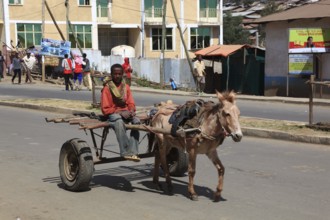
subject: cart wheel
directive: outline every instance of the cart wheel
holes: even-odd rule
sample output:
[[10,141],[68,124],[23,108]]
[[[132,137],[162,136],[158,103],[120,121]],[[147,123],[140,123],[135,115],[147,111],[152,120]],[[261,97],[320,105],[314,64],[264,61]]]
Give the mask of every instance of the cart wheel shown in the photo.
[[167,156],[167,160],[169,171],[171,176],[175,176],[179,177],[184,175],[185,172],[186,174],[188,167],[188,158],[189,160],[188,154],[183,151],[184,150],[173,147],[170,151]]
[[94,164],[92,155],[91,150],[87,143],[80,139],[75,138],[67,141],[63,145],[60,152],[59,163],[59,167],[60,175],[61,179],[65,186],[65,189],[72,191],[85,191],[89,189],[89,185],[92,178],[93,173],[94,169]]

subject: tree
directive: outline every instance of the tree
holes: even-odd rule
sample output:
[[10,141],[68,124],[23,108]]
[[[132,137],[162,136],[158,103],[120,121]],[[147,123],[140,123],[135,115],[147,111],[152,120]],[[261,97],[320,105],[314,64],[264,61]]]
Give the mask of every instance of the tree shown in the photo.
[[[266,5],[264,9],[261,11],[260,15],[263,17],[274,13],[282,11],[278,8],[278,5],[275,0],[268,0]],[[263,45],[265,40],[266,35],[265,31],[265,27],[263,25],[259,25],[258,29],[260,36],[259,40],[261,45]]]
[[227,11],[224,17],[224,27],[223,25],[224,33],[223,37],[224,39],[224,44],[249,44],[250,42],[249,35],[248,31],[244,30],[242,24],[242,17],[233,17],[231,13]]

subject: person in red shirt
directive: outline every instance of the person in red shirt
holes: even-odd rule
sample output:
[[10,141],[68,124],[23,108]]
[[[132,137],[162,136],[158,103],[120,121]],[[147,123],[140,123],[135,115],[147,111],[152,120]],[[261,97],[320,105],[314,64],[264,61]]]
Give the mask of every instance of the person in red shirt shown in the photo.
[[103,115],[107,117],[109,121],[111,126],[114,130],[119,144],[121,156],[128,160],[139,162],[138,152],[139,132],[138,130],[131,130],[129,138],[126,133],[125,123],[140,124],[140,120],[137,118],[135,113],[136,109],[134,100],[129,86],[125,82],[123,75],[124,71],[122,65],[118,64],[111,65],[111,77],[106,79],[104,82],[104,86],[101,93],[101,108]]
[[129,58],[127,57],[124,58],[124,63],[122,65],[123,68],[126,76],[125,75],[126,81],[126,82],[130,87],[131,85],[131,79],[132,71],[133,71],[129,62]]
[[68,58],[68,54],[66,54],[65,53],[64,58],[62,61],[62,67],[64,68],[63,70],[65,82],[65,88],[68,92],[69,88],[70,85],[71,90],[73,90],[73,86],[70,80],[70,79],[72,75],[72,60]]

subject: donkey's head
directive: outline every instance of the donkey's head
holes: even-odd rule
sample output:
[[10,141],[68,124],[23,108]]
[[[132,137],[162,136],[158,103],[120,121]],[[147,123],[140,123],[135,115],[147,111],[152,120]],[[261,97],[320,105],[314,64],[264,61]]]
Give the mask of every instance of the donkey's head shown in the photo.
[[228,92],[222,93],[216,92],[219,100],[220,108],[218,113],[219,115],[219,119],[222,126],[228,135],[231,136],[234,141],[237,142],[241,141],[241,140],[243,136],[240,125],[239,120],[240,111],[236,105],[235,100],[235,93],[233,92]]

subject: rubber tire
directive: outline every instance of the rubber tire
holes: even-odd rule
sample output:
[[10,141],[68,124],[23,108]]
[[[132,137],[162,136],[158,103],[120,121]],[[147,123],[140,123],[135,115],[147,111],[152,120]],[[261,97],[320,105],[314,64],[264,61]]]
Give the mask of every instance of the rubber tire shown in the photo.
[[[94,169],[94,164],[91,150],[88,144],[84,141],[80,139],[75,138],[67,141],[63,144],[60,152],[59,163],[60,179],[61,177],[62,182],[67,190],[76,192],[79,191],[84,191],[89,190],[89,185],[93,175]],[[68,165],[71,164],[71,166]]]
[[167,156],[167,160],[169,171],[171,176],[182,177],[186,173],[188,169],[188,165],[189,157],[187,153],[186,153],[181,149],[173,147],[170,151]]

